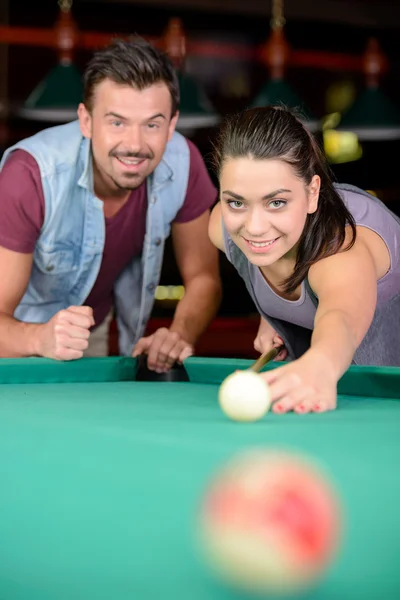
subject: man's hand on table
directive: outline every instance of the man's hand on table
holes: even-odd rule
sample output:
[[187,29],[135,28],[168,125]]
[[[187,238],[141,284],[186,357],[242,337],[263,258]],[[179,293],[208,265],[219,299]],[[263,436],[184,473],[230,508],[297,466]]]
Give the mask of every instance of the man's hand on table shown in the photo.
[[159,373],[166,373],[176,362],[181,363],[195,352],[192,345],[185,341],[180,334],[167,328],[160,328],[151,335],[140,339],[137,343],[133,351],[132,356],[137,357],[142,354],[147,355],[147,365],[149,369]]

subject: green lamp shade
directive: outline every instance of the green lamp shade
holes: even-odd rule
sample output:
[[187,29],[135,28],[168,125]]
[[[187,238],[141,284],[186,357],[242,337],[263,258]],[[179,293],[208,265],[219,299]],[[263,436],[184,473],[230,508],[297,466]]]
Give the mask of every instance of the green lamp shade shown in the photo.
[[345,112],[337,128],[339,130],[346,131],[350,131],[356,134],[360,140],[372,141],[396,139],[400,138],[400,112],[378,87],[365,89],[350,108],[349,110]]
[[289,84],[283,79],[270,79],[263,87],[252,103],[252,107],[257,107],[273,105],[283,105],[291,109],[295,109],[306,125],[312,132],[319,128],[319,122],[313,115],[309,109]]
[[83,97],[83,87],[81,74],[73,64],[64,64],[60,63],[50,71],[48,75],[41,81],[31,93],[25,103],[18,111],[19,115],[30,120],[35,120],[57,122],[67,122],[77,118],[77,108]]
[[180,113],[177,128],[181,130],[195,129],[214,126],[219,121],[219,117],[215,112],[204,92],[198,84],[190,75],[180,72],[177,73],[180,90]]

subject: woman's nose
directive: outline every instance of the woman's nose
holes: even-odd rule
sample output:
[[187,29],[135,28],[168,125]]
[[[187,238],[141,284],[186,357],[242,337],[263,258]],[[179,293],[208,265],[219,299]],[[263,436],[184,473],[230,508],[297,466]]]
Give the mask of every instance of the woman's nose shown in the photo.
[[270,229],[270,222],[266,221],[265,216],[260,215],[259,211],[250,211],[247,218],[246,223],[246,229],[250,237],[255,238],[263,238],[267,234]]

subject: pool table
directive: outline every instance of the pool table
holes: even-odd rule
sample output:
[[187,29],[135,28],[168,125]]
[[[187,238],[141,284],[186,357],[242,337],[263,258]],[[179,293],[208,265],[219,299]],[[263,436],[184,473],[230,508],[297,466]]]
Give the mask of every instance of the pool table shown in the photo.
[[330,472],[339,489],[345,507],[345,530],[341,551],[322,583],[306,597],[321,600],[392,600],[400,596],[400,369],[351,367],[339,384],[338,410],[318,415],[267,415],[258,423],[242,424],[229,421],[220,411],[217,401],[218,385],[232,370],[249,366],[247,360],[191,358],[184,362],[189,381],[136,381],[137,362],[124,356],[60,363],[38,358],[0,360],[0,600],[220,600],[245,598],[216,581],[196,550],[194,531],[198,506],[206,484],[219,466],[240,450],[254,446],[287,448],[319,458]]

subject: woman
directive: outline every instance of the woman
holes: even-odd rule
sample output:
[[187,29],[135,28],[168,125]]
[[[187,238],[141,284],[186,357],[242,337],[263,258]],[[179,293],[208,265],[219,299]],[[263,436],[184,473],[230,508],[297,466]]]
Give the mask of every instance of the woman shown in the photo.
[[293,113],[281,106],[247,110],[228,121],[221,131],[216,148],[216,160],[220,183],[220,201],[213,211],[209,231],[212,242],[224,252],[243,278],[261,316],[260,328],[255,343],[256,350],[263,352],[274,346],[285,345],[277,359],[291,358],[287,364],[262,375],[270,386],[275,412],[282,413],[292,410],[301,413],[325,411],[336,408],[337,382],[352,363],[368,365],[400,365],[400,220],[377,199],[353,186],[333,184],[324,158],[314,138]]

